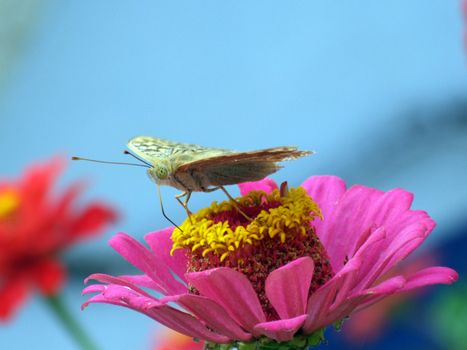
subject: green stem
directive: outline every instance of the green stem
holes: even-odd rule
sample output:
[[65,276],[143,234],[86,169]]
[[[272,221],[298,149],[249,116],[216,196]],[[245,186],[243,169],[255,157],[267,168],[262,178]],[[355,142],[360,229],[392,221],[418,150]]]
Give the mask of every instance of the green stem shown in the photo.
[[97,350],[97,348],[88,337],[84,330],[80,326],[75,319],[67,309],[64,303],[58,295],[51,296],[45,297],[47,303],[61,322],[62,325],[67,329],[70,334],[79,345],[82,350]]

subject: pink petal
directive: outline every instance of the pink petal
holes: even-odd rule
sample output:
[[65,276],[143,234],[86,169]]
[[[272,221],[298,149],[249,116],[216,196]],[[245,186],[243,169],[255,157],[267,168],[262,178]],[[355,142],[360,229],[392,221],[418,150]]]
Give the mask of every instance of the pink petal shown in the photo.
[[395,276],[382,282],[376,286],[368,289],[360,293],[372,296],[387,296],[392,294],[398,290],[403,287],[407,280],[402,276]]
[[[416,224],[408,227],[391,240],[388,237],[381,247],[381,244],[374,249],[376,254],[372,256],[365,252],[365,247],[362,247],[357,254],[362,257],[364,261],[368,261],[359,272],[358,278],[359,282],[355,289],[355,291],[366,289],[370,286],[381,276],[397,263],[408,255],[424,241],[425,237],[424,226]],[[376,256],[377,260],[374,259]]]
[[398,294],[429,285],[436,284],[453,284],[458,278],[457,272],[449,268],[443,267],[430,267],[419,271],[407,279],[401,276],[397,276],[383,282],[379,285],[363,292],[362,294],[368,294],[369,297],[358,307],[358,310],[363,309],[381,300],[389,295]]
[[111,276],[106,274],[104,274],[96,273],[91,275],[85,279],[85,283],[88,283],[89,280],[94,280],[105,283],[110,284],[114,284],[123,286],[127,287],[140,294],[149,297],[153,297],[143,290],[124,278]]
[[342,294],[349,290],[345,288],[340,292],[340,288],[344,285],[351,283],[362,263],[358,258],[353,258],[330,280],[311,295],[308,301],[307,311],[308,317],[303,327],[306,333],[311,333],[327,325],[328,314],[336,299],[341,300],[346,299]]
[[301,328],[307,318],[306,314],[293,318],[261,323],[255,326],[255,332],[266,336],[279,342],[283,342],[292,340],[297,331]]
[[432,222],[422,221],[416,222],[400,230],[399,234],[397,236],[393,237],[387,249],[384,254],[388,260],[381,273],[383,274],[388,271],[398,263],[404,259],[423,243],[428,235],[431,231],[433,226],[430,224],[434,221],[430,220]]
[[334,302],[322,322],[324,326],[347,317],[352,313],[376,302],[394,293],[405,283],[405,279],[401,276],[397,276],[387,280],[375,287],[366,290],[356,295],[346,296],[345,301],[340,298],[342,302]]
[[[316,219],[314,223],[318,234],[330,257],[333,268],[336,272],[341,268],[346,258],[351,258],[359,249],[375,228],[384,226],[389,242],[397,237],[405,234],[404,230],[413,225],[419,225],[420,232],[426,237],[436,224],[424,211],[414,211],[410,209],[413,198],[412,194],[401,189],[395,189],[385,193],[381,191],[361,186],[354,186],[345,193],[345,185],[339,178],[331,177],[314,177],[306,181],[303,186],[322,208],[324,219],[323,223]],[[378,266],[383,273],[396,263],[402,255],[395,254],[392,261],[385,260],[386,266]],[[405,252],[410,253],[409,248]],[[411,248],[415,249],[415,245]]]
[[337,206],[331,216],[323,218],[330,221],[327,234],[322,242],[326,249],[331,261],[334,271],[339,271],[342,267],[346,259],[351,258],[359,242],[361,242],[360,236],[365,234],[370,227],[365,223],[369,204],[376,200],[381,196],[383,192],[362,186],[352,186],[341,198]]
[[338,305],[333,305],[333,307],[321,322],[321,326],[316,329],[317,330],[325,326],[344,319],[354,312],[354,310],[368,297],[364,295],[359,295],[349,298],[340,304]]
[[[433,221],[424,213],[426,215],[425,219],[420,217],[420,212],[412,211],[409,210],[413,199],[413,195],[406,191],[399,189],[395,189],[384,193],[372,203],[368,203],[368,209],[363,223],[361,227],[365,228],[373,228],[384,227],[389,240],[400,234],[401,231],[415,222],[419,223],[427,218],[431,222]],[[353,246],[351,250],[348,251],[348,255],[352,257],[364,241],[362,241]],[[361,238],[365,239],[363,234]]]
[[90,303],[106,303],[125,307],[137,311],[146,315],[166,326],[186,335],[219,343],[228,343],[231,339],[227,337],[213,332],[206,328],[201,322],[191,315],[158,302],[156,299],[145,297],[123,286],[117,285],[93,285],[86,288],[83,293],[99,292],[99,294],[90,298],[87,302],[83,304],[83,309]]
[[454,270],[450,268],[444,267],[430,267],[419,271],[411,276],[407,278],[407,283],[397,292],[405,292],[413,289],[422,287],[434,284],[451,284],[458,280],[458,273]]
[[129,262],[149,276],[158,285],[164,288],[164,294],[181,294],[186,292],[186,286],[183,285],[174,278],[170,272],[168,267],[163,260],[130,236],[123,233],[119,233],[109,240],[109,243],[112,247]]
[[119,278],[123,279],[135,285],[151,289],[161,293],[163,293],[164,288],[161,288],[156,282],[146,275],[121,275],[123,276],[119,276]]
[[306,312],[306,308],[309,290],[314,270],[314,263],[311,257],[302,257],[291,262],[286,265],[271,272],[267,278],[265,284],[265,289],[267,297],[277,312],[281,319],[287,319],[302,315]]
[[433,230],[436,225],[434,221],[425,211],[419,210],[408,210],[403,213],[395,220],[389,222],[385,222],[384,225],[390,233],[390,237],[393,237],[399,234],[405,228],[415,224],[419,224],[425,226],[425,235],[427,236]]
[[362,265],[359,269],[356,275],[352,289],[357,290],[363,290],[369,286],[369,281],[373,281],[380,275],[374,276],[377,273],[370,273],[377,268],[377,264],[381,259],[381,255],[388,243],[387,240],[385,228],[378,228],[370,234],[368,238],[358,250],[353,258],[357,258],[362,261]]
[[343,180],[336,176],[328,176],[312,176],[307,179],[303,182],[302,186],[310,196],[314,200],[318,202],[323,212],[327,212],[327,214],[331,214],[337,203],[346,190],[346,185]]
[[252,335],[243,331],[241,327],[230,317],[227,315],[222,307],[212,300],[202,296],[190,294],[185,294],[178,297],[175,301],[179,303],[201,320],[211,329],[230,338],[242,341],[249,341],[252,339]]
[[188,261],[182,249],[178,249],[174,251],[173,255],[170,254],[173,244],[171,237],[173,230],[173,226],[165,229],[147,234],[145,237],[145,239],[148,244],[153,252],[163,260],[167,267],[168,266],[182,281],[186,282],[184,275],[185,275],[187,268]]
[[278,188],[277,184],[273,180],[269,178],[265,178],[265,179],[259,181],[251,182],[240,183],[238,186],[239,186],[241,195],[244,196],[248,194],[250,192],[254,190],[255,191],[263,191],[267,193],[271,193],[273,190],[278,189]]
[[335,300],[325,313],[323,313],[322,318],[313,327],[312,332],[347,317],[357,309],[366,303],[370,304],[374,300],[376,301],[387,296],[388,295],[393,293],[404,284],[404,277],[398,276],[386,281],[375,287],[367,290],[357,295],[349,296],[349,288],[346,288],[352,278],[352,274],[349,274],[338,289],[338,292]]
[[302,185],[309,195],[319,206],[323,215],[324,220],[315,219],[313,223],[317,231],[318,236],[326,248],[329,243],[330,238],[328,236],[330,233],[329,228],[332,221],[333,213],[340,199],[347,189],[344,181],[338,177],[334,176],[312,176],[306,180]]
[[189,283],[199,290],[201,294],[206,296],[213,300],[223,307],[230,316],[248,332],[252,332],[255,325],[265,321],[265,316],[258,298],[251,284],[245,275],[230,268],[217,268],[199,272],[187,273],[186,277]]
[[178,332],[186,335],[190,337],[201,339],[220,344],[224,343],[228,343],[232,341],[232,339],[224,335],[218,334],[210,330],[197,319],[193,316],[173,308],[167,305],[155,307],[147,311],[148,315],[162,324]]
[[112,284],[108,285],[92,285],[85,288],[82,293],[86,294],[98,292],[101,297],[103,297],[102,301],[96,301],[98,298],[93,297],[83,304],[81,308],[85,308],[90,302],[97,302],[112,303],[118,305],[125,306],[141,312],[150,305],[157,303],[156,299],[140,293],[125,286]]
[[373,225],[379,226],[384,225],[387,231],[392,231],[393,229],[392,225],[400,221],[399,218],[409,210],[413,200],[413,194],[401,189],[394,189],[384,193],[372,203],[368,203],[368,209],[365,217],[365,221],[362,223],[362,227],[369,227]]
[[406,281],[403,276],[395,276],[383,282],[376,286],[361,292],[357,295],[351,298],[364,296],[364,299],[361,300],[356,310],[357,311],[364,309],[385,298],[396,293],[399,289],[403,287]]
[[[113,300],[107,298],[102,294],[98,294],[94,296],[93,296],[86,301],[86,302],[81,305],[81,310],[83,310],[88,307],[91,303],[103,303],[120,306],[127,307],[129,306],[126,303],[122,301],[117,299]],[[97,286],[95,285],[87,287],[84,289],[83,294],[86,294],[99,291],[95,287]],[[102,285],[100,285],[104,287],[106,286]]]
[[323,316],[319,323],[315,324],[313,328],[313,332],[321,328],[343,319],[349,316],[368,296],[366,295],[356,295],[358,296],[348,297],[339,303],[334,302],[327,312]]

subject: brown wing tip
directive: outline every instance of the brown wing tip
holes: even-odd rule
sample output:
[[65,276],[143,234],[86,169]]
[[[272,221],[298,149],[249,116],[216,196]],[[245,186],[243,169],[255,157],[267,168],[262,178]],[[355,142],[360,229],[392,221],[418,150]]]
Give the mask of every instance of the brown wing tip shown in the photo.
[[316,151],[312,150],[301,151],[299,150],[300,153],[304,156],[306,156],[316,154]]
[[283,160],[291,160],[303,157],[312,155],[316,153],[315,151],[309,150],[298,150],[296,147],[295,150],[292,151],[288,157],[287,157]]

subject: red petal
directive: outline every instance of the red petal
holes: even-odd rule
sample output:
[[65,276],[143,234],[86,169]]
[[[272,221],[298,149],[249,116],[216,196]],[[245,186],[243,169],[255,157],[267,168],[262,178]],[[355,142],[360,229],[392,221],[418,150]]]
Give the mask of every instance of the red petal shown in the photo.
[[56,204],[55,214],[57,218],[61,218],[65,216],[68,216],[73,209],[73,205],[81,193],[85,191],[86,185],[83,181],[79,181],[70,185],[61,195]]
[[25,299],[27,295],[27,281],[23,278],[17,278],[7,282],[0,290],[0,321],[5,321],[9,319]]
[[36,206],[41,206],[45,204],[45,201],[50,194],[53,186],[58,176],[65,166],[65,159],[58,157],[56,157],[47,162],[33,165],[26,170],[21,185],[24,197],[24,202],[33,207]]
[[79,216],[75,218],[71,228],[72,235],[71,239],[83,236],[87,236],[95,234],[100,230],[106,225],[116,220],[117,216],[116,212],[108,206],[102,204],[94,203],[87,206],[87,207]]
[[42,293],[46,295],[52,295],[56,294],[63,284],[66,276],[66,271],[62,264],[58,261],[52,260],[46,260],[39,263],[30,271],[31,274],[31,278]]

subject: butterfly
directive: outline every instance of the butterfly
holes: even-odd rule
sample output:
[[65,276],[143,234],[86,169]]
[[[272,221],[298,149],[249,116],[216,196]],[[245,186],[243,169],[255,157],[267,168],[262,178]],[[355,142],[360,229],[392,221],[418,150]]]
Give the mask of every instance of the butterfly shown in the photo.
[[138,136],[129,140],[127,146],[135,154],[141,158],[150,166],[147,171],[149,177],[159,185],[169,185],[184,192],[175,197],[190,215],[187,205],[192,192],[210,192],[220,189],[225,192],[229,199],[234,200],[225,189],[224,186],[260,180],[282,168],[277,162],[295,159],[313,154],[313,151],[302,151],[292,146],[285,146],[242,152],[226,149],[205,147],[198,145],[173,142],[159,138],[147,136]]

